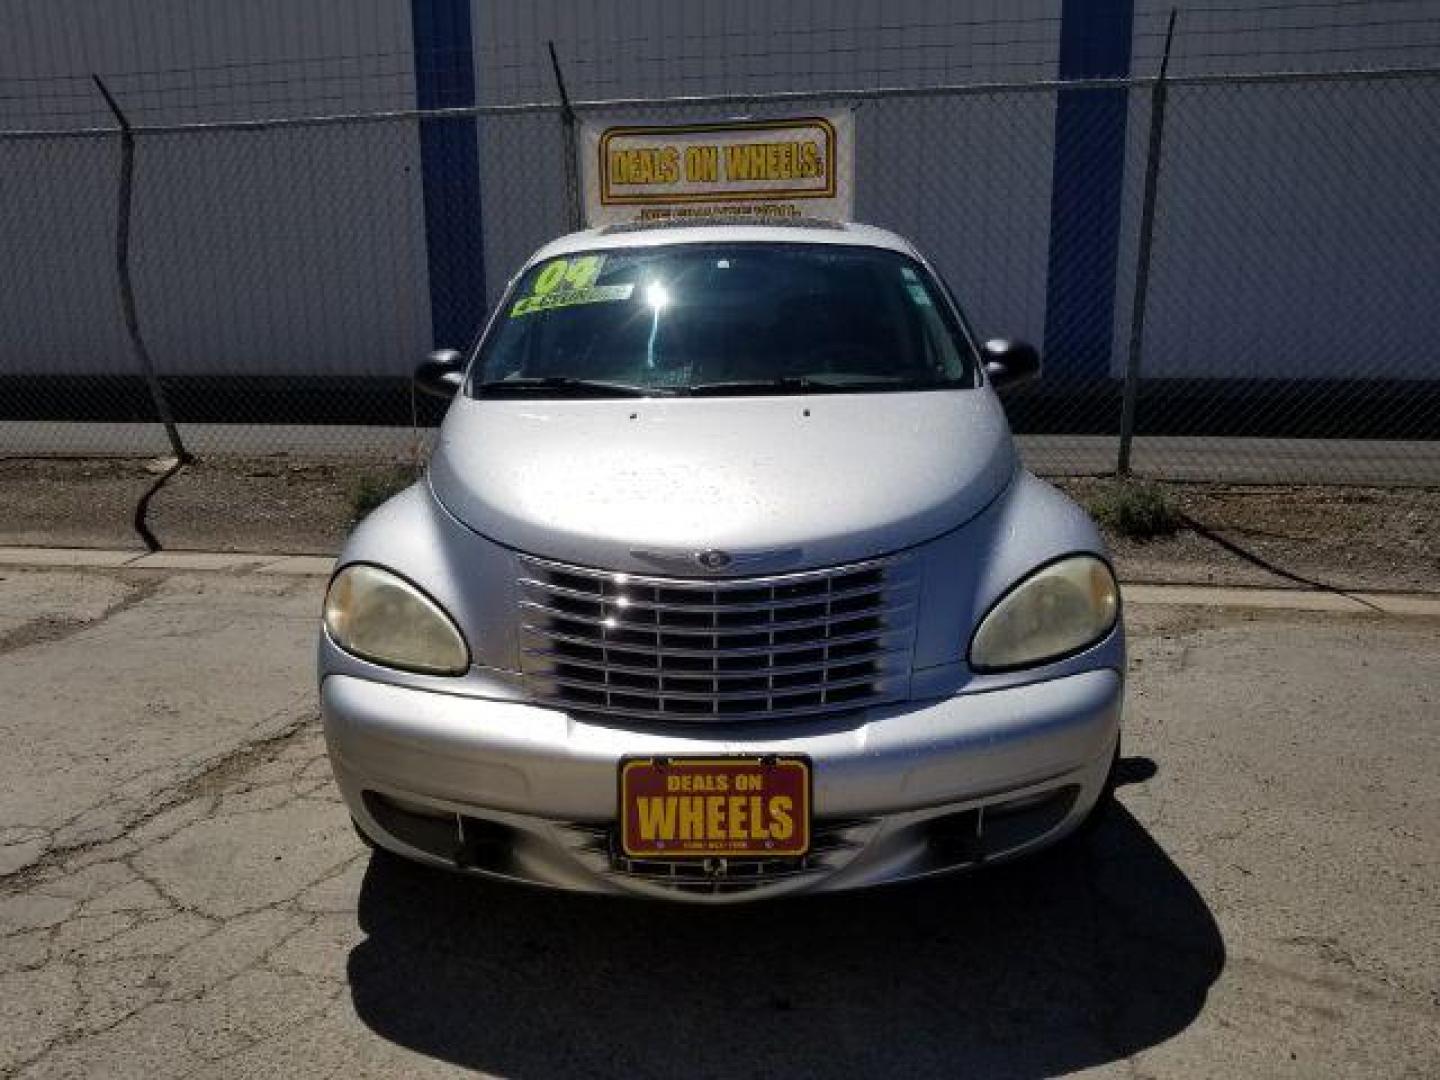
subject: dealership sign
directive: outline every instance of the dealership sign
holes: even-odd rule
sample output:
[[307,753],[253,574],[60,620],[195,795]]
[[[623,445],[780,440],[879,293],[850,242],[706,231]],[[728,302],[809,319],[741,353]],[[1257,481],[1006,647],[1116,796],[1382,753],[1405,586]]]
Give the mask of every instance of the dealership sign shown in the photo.
[[587,225],[598,226],[641,220],[667,220],[698,216],[729,215],[761,218],[810,217],[847,220],[853,216],[853,113],[844,112],[800,117],[691,124],[600,125],[589,121],[582,128],[581,151]]

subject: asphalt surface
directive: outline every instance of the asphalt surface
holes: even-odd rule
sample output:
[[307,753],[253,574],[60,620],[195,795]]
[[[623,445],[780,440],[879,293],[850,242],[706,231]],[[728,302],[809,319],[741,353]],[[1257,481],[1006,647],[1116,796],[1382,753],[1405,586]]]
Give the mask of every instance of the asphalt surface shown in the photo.
[[0,1074],[24,1076],[429,1076],[476,1070],[506,1076],[922,1075],[1030,1077],[1077,1071],[1134,1076],[1437,1076],[1440,1059],[1440,618],[1377,613],[1360,604],[1320,611],[1218,609],[1155,595],[1129,609],[1134,654],[1119,809],[1089,840],[1025,864],[918,888],[718,910],[594,899],[490,885],[373,856],[358,843],[331,786],[315,715],[311,649],[322,577],[233,566],[216,573],[157,567],[0,569],[0,1014]]

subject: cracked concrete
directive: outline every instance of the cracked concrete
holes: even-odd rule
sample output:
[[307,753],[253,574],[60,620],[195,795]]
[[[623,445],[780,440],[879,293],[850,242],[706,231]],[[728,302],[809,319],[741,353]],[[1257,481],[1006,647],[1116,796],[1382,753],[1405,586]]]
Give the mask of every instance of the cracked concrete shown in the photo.
[[[0,897],[0,989],[15,1006],[0,1013],[0,1074],[178,1076],[236,1053],[327,1006],[344,990],[343,967],[322,946],[336,939],[336,915],[316,899],[328,884],[365,859],[337,802],[321,807],[287,785],[285,799],[253,808],[245,795],[278,785],[254,783],[249,772],[296,780],[323,754],[316,724],[310,720],[287,735],[244,748],[177,787],[186,800],[149,817],[137,829],[139,846],[114,858],[76,866],[57,859],[5,879]],[[346,880],[352,912],[344,920],[353,928],[354,877]]]
[[[10,873],[43,859],[48,852],[76,851],[118,838],[150,809],[153,798],[239,745],[283,732],[311,714],[314,589],[283,579],[238,576],[221,585],[221,575],[7,571],[0,575],[0,612],[12,622],[0,667],[0,739],[12,756],[5,786],[0,789],[0,818],[8,834],[0,843],[0,870]],[[74,610],[54,610],[68,601]],[[220,588],[227,602],[215,603]]]
[[1074,1071],[1140,1076],[1436,1075],[1440,1065],[1440,663],[1433,620],[1132,608],[1134,655],[1121,809],[1088,841],[1029,864],[938,885],[726,911],[699,911],[506,888],[402,865],[362,848],[328,782],[309,669],[320,584],[224,573],[3,571],[0,616],[63,620],[68,633],[35,636],[0,659],[0,845],[12,862],[0,868],[0,1077],[436,1076],[478,1071],[499,1075],[1049,1075]]

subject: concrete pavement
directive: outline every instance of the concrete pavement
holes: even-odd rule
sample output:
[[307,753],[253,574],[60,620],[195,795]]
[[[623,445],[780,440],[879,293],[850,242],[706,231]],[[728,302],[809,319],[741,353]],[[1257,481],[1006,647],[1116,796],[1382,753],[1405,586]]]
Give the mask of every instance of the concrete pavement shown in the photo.
[[315,714],[310,658],[324,570],[289,575],[246,562],[206,569],[134,560],[125,564],[0,568],[0,984],[0,1075],[146,1077],[490,1075],[1047,1075],[1092,1069],[1096,1075],[1195,1076],[1435,1075],[1440,1062],[1440,679],[1439,620],[1428,606],[1394,615],[1326,594],[1323,610],[1202,604],[1200,594],[1129,593],[1133,654],[1120,811],[1086,843],[1024,865],[928,886],[715,912],[505,888],[405,866],[361,848],[331,787]]

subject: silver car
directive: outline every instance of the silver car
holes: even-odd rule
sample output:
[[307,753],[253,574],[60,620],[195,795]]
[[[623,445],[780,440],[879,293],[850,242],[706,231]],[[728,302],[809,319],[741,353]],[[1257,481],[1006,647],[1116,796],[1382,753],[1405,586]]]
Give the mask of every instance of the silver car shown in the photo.
[[906,240],[854,223],[621,225],[567,236],[540,249],[513,280],[472,353],[438,352],[416,374],[420,388],[452,397],[425,479],[378,508],[349,537],[328,590],[319,649],[320,698],[333,771],[361,835],[385,849],[433,865],[563,888],[715,903],[860,887],[965,869],[1034,851],[1075,831],[1108,801],[1118,752],[1125,658],[1118,589],[1097,529],[1078,506],[1021,468],[996,389],[1039,373],[1035,349],[999,340],[980,344],[939,277]]

